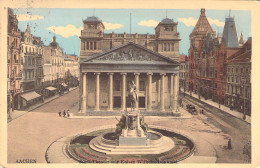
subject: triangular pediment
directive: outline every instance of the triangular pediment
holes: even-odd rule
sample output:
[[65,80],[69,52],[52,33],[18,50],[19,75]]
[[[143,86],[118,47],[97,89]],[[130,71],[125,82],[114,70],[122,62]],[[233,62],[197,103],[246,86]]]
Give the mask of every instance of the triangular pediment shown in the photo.
[[140,45],[131,42],[126,44],[125,44],[109,50],[90,57],[85,59],[81,60],[81,63],[116,63],[114,64],[120,63],[141,64],[139,63],[148,64],[179,64],[179,63],[173,60],[158,53],[152,51]]

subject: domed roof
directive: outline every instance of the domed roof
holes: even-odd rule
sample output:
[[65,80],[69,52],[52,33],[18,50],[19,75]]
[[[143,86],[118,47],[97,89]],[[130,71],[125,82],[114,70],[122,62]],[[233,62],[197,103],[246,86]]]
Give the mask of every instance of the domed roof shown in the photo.
[[86,21],[99,21],[98,17],[92,16],[88,17],[86,17],[88,18],[84,20]]
[[173,19],[166,18],[162,20],[161,23],[174,23]]

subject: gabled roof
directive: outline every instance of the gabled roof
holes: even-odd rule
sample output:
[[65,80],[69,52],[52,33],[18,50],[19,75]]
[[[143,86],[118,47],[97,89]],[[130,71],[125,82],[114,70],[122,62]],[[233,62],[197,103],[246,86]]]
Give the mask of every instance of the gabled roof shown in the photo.
[[85,58],[80,59],[80,64],[88,62],[92,60],[94,60],[106,55],[124,47],[132,45],[143,50],[145,50],[145,51],[158,57],[168,61],[172,63],[173,64],[179,65],[180,63],[168,57],[162,55],[147,48],[138,44],[136,44],[132,42],[128,42],[128,43],[123,44],[114,48],[106,50],[106,51],[99,53],[95,55],[89,56]]
[[227,63],[246,63],[251,62],[251,48],[252,38],[249,38],[245,44],[240,48],[239,49],[238,51],[229,57],[227,59]]
[[213,33],[213,30],[210,24],[207,19],[206,15],[205,14],[205,10],[203,7],[201,10],[201,14],[191,34],[200,34],[207,35],[207,33]]

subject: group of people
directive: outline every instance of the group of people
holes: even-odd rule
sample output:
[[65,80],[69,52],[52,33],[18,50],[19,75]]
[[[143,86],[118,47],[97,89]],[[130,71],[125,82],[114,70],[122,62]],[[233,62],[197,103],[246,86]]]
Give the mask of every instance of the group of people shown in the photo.
[[64,110],[62,114],[61,110],[59,113],[59,116],[60,118],[63,114],[63,117],[70,117],[70,114],[68,109],[66,113],[66,110]]

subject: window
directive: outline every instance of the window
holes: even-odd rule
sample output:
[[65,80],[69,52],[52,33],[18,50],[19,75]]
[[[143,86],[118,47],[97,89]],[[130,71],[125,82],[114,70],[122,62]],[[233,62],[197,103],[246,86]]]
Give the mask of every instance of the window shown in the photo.
[[145,89],[145,82],[144,81],[140,81],[139,85],[139,89],[140,91],[144,91]]
[[167,44],[165,43],[163,44],[164,48],[164,51],[168,50],[167,49]]
[[172,43],[171,46],[171,51],[174,51],[174,43]]
[[90,50],[93,50],[93,42],[90,42]]
[[94,50],[96,50],[96,42],[94,42]]
[[120,91],[120,89],[121,81],[119,80],[115,80],[115,91]]
[[89,42],[87,40],[86,45],[86,49],[89,50]]

